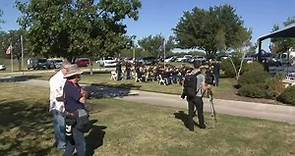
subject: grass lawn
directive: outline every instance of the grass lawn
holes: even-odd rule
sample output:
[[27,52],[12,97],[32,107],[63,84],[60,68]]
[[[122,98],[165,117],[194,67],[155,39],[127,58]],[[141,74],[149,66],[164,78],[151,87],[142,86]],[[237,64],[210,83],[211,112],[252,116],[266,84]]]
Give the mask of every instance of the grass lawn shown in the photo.
[[[93,129],[86,136],[87,148],[89,152],[95,155],[115,156],[120,155],[167,155],[171,156],[188,155],[226,155],[263,155],[267,156],[272,155],[294,155],[295,151],[294,147],[295,143],[295,125],[291,125],[282,123],[223,115],[218,116],[218,122],[215,129],[207,129],[203,130],[196,128],[196,132],[191,132],[186,129],[183,121],[186,121],[186,110],[153,106],[137,103],[132,103],[114,99],[94,99],[90,101],[92,107],[91,118],[94,122]],[[0,83],[1,90],[0,95],[0,155],[62,155],[52,147],[53,141],[53,132],[51,120],[51,116],[48,112],[48,89],[25,86],[9,83]],[[207,113],[205,118],[209,121]]]

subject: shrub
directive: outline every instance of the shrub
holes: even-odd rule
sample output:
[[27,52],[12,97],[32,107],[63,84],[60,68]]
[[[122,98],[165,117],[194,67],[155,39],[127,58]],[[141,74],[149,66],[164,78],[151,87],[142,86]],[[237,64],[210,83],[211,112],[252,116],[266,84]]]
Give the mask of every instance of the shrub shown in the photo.
[[272,91],[263,83],[257,83],[253,84],[248,84],[243,86],[238,90],[238,94],[242,96],[250,97],[255,98],[272,98],[273,96]]
[[279,96],[285,89],[285,86],[283,82],[282,83],[283,77],[283,75],[277,75],[271,79],[269,79],[266,83],[266,84],[268,87],[272,92],[272,93],[274,96],[275,97]]
[[221,68],[223,72],[224,70],[224,74],[223,77],[228,78],[234,78],[235,76],[235,72],[231,63],[229,59],[225,60],[223,60],[221,64]]
[[245,64],[245,66],[243,68],[243,72],[254,71],[258,70],[259,71],[263,71],[264,69],[263,65],[262,64],[257,62],[252,62],[254,63]]
[[290,86],[292,87],[289,87],[286,89],[285,90],[282,94],[277,97],[277,100],[284,103],[288,104],[295,105],[295,86]]
[[262,69],[262,71],[260,68],[256,69],[254,68],[242,74],[238,82],[240,86],[251,84],[261,83],[265,83],[267,80],[271,78],[271,75],[267,72]]

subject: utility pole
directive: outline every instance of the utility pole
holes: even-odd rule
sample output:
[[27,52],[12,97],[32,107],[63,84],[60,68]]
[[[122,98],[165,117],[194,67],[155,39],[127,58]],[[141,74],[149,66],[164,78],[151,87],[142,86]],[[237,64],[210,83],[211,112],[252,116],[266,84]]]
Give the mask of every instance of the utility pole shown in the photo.
[[164,56],[163,61],[165,67],[165,53],[166,51],[165,48],[166,50],[165,45],[165,39],[164,37],[163,44],[163,50],[164,54],[163,58]]
[[135,59],[135,48],[137,47],[133,47],[133,59]]
[[10,44],[11,49],[10,53],[11,57],[11,72],[15,71],[12,69],[14,68],[13,65],[13,51],[12,44]]
[[24,70],[24,54],[23,41],[23,37],[21,34],[21,70]]

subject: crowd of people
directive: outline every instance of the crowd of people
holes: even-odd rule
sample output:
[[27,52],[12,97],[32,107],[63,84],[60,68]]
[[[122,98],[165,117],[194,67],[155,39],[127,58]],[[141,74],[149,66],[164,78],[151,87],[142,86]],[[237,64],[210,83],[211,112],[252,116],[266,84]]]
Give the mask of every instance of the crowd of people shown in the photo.
[[[138,63],[120,62],[118,62],[115,71],[111,72],[111,79],[119,81],[122,80],[129,80],[133,79],[137,82],[144,82],[155,81],[162,85],[167,85],[178,84],[182,85],[182,82],[188,70],[190,70],[192,67],[183,64],[179,66],[176,66],[168,64],[164,65],[165,64],[150,65],[150,66]],[[209,60],[209,61],[203,64],[201,64],[207,68],[206,72],[207,80],[211,81],[213,81],[209,83],[212,83],[217,86],[219,85],[220,71],[220,62],[216,61]]]

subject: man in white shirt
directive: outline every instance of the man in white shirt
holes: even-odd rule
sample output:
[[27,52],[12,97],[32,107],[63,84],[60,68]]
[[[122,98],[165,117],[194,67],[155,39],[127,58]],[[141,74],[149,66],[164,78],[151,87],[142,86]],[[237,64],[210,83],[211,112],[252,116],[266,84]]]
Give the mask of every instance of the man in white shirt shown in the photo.
[[50,95],[50,105],[49,110],[53,115],[53,122],[55,137],[55,144],[58,149],[65,149],[66,142],[65,139],[65,125],[64,116],[63,114],[65,109],[64,106],[64,102],[62,101],[63,97],[63,88],[66,81],[65,77],[63,76],[67,73],[67,69],[72,65],[68,64],[70,63],[64,62],[63,67],[49,79]]

